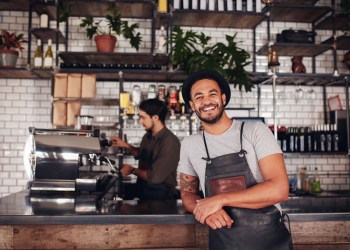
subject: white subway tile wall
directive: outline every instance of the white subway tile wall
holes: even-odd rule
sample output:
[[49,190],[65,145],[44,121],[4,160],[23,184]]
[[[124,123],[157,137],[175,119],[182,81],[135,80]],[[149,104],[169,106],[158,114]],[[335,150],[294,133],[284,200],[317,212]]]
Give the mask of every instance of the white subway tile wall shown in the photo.
[[[13,79],[0,79],[0,197],[25,189],[28,180],[23,165],[23,148],[29,133],[28,127],[47,128],[52,128],[51,119],[51,80]],[[304,97],[300,100],[295,99],[295,91],[298,86],[277,86],[277,124],[288,126],[309,126],[323,123],[324,118],[323,109],[323,99],[322,86],[302,86]],[[350,189],[350,182],[349,177],[350,167],[349,158],[344,155],[298,154],[286,154],[285,159],[288,173],[293,174],[301,167],[306,167],[311,174],[317,166],[321,179],[321,187],[325,190]],[[273,101],[272,86],[261,86],[260,114],[258,111],[258,96],[256,87],[251,93],[240,92],[232,87],[233,93],[228,107],[234,108],[245,107],[251,107],[256,108],[249,112],[251,116],[264,116],[267,124],[273,124]],[[237,40],[242,42],[238,45],[253,55],[253,31],[244,29],[204,28],[183,28],[203,32],[212,37],[212,43],[224,41],[225,34],[233,35],[237,32]],[[0,11],[0,29],[7,29],[21,33],[28,39],[28,12]],[[95,51],[95,44],[86,38],[84,31],[79,28],[80,18],[69,18],[70,27],[68,51]],[[118,108],[114,106],[82,106],[81,114],[97,116],[108,116],[118,121]],[[97,98],[117,98],[119,91],[118,81],[98,81],[97,86]],[[151,47],[151,22],[147,20],[128,19],[141,25],[138,31],[142,33],[143,40],[140,46],[140,52],[149,52]],[[333,53],[329,51],[316,57],[316,73],[333,73]],[[301,29],[311,30],[311,24],[276,22],[271,25],[272,40],[276,39],[276,34],[290,27]],[[135,127],[132,121],[125,132],[130,142],[135,144],[139,143],[144,132],[143,128]],[[264,21],[256,28],[256,44],[258,49],[267,42],[267,26]],[[327,90],[327,97],[339,95],[344,108],[345,104],[345,88],[329,86]],[[280,64],[279,73],[291,72],[291,57],[279,57]],[[139,84],[144,94],[147,90],[149,84],[165,84],[150,82],[125,82],[125,91],[131,91],[134,84]],[[258,72],[267,72],[267,58],[263,56],[256,56],[256,68]],[[122,37],[118,37],[118,52],[136,52]],[[332,35],[331,31],[317,30],[317,43],[326,40]],[[348,73],[347,69],[341,63],[345,51],[338,51],[338,70],[340,74]],[[27,65],[27,48],[25,44],[25,48],[18,61],[18,65]],[[312,73],[312,58],[303,58],[307,73]],[[307,93],[312,88],[316,93],[315,99],[308,98]],[[117,134],[117,129],[104,131],[108,137]],[[189,133],[177,129],[177,134],[181,139]],[[126,162],[134,165],[138,162],[132,158],[126,158]],[[38,18],[34,15],[33,26],[38,26]],[[33,55],[35,47],[35,37],[31,50]],[[60,44],[59,51],[64,51],[64,47]],[[252,70],[252,64],[245,69]],[[179,87],[181,83],[173,84]],[[54,53],[57,46],[53,46]],[[171,83],[165,83],[168,87]],[[340,35],[341,31],[336,32]],[[55,25],[52,21],[51,25]]]

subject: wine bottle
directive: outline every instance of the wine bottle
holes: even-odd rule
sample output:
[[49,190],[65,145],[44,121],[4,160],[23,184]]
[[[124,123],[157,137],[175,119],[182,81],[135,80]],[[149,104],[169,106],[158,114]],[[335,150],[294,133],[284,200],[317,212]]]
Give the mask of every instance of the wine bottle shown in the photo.
[[333,152],[338,152],[339,150],[339,134],[337,128],[337,124],[333,124],[333,131],[332,129],[333,141],[332,139],[333,143]]
[[330,127],[330,124],[326,124],[325,126],[326,126],[326,151],[328,152],[332,152],[332,135]]
[[325,131],[323,123],[321,126],[320,124],[319,137],[319,142],[320,148],[319,146],[319,151],[324,152],[326,151],[326,138]]
[[305,152],[305,127],[300,127],[299,130],[299,152]]
[[37,41],[37,47],[34,54],[34,68],[42,68],[43,66],[43,57],[41,45],[41,41],[39,38]]
[[45,54],[44,61],[44,68],[52,69],[53,67],[53,60],[52,45],[52,41],[50,38],[48,41],[48,46],[47,50]]

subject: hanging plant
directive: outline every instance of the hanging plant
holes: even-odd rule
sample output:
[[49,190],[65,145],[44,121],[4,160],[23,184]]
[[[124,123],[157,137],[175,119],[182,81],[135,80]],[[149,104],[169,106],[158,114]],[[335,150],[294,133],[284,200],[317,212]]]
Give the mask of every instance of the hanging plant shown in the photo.
[[244,88],[247,93],[255,86],[252,83],[248,73],[248,72],[243,68],[251,63],[249,60],[250,54],[243,49],[237,46],[236,38],[236,34],[233,36],[225,35],[227,44],[220,42],[211,46],[207,45],[212,37],[206,36],[203,32],[197,33],[191,30],[184,32],[180,27],[175,27],[168,42],[172,44],[172,47],[169,54],[170,59],[175,69],[181,69],[190,74],[191,73],[203,69],[213,70],[222,74],[229,83],[233,83],[236,88],[237,85],[240,91]]

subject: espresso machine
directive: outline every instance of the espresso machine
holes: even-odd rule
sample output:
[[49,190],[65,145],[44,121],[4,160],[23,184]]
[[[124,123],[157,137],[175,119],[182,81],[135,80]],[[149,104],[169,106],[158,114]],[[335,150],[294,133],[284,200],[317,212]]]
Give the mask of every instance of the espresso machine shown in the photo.
[[103,155],[101,148],[106,146],[106,142],[100,140],[97,131],[46,129],[40,129],[32,127],[29,130],[30,134],[25,146],[24,155],[24,164],[28,175],[31,180],[29,187],[31,195],[35,197],[53,195],[67,195],[91,198],[95,200],[106,199],[111,200],[122,196],[122,177],[114,161]]

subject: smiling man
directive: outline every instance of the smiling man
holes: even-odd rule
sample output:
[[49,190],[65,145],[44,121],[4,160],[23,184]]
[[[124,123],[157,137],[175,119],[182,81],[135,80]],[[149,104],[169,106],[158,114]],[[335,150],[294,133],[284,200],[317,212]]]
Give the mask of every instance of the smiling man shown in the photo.
[[[264,123],[243,123],[229,118],[224,109],[231,97],[231,91],[229,85],[221,75],[215,72],[204,70],[191,74],[183,84],[182,93],[185,101],[197,115],[202,122],[204,131],[199,132],[186,138],[182,141],[178,169],[180,173],[180,182],[181,196],[185,209],[195,215],[196,220],[209,226],[209,248],[213,250],[234,249],[254,250],[259,249],[292,249],[291,237],[284,224],[280,206],[278,203],[288,198],[289,186],[282,152],[271,132]],[[198,194],[201,188],[206,198],[201,198]]]

